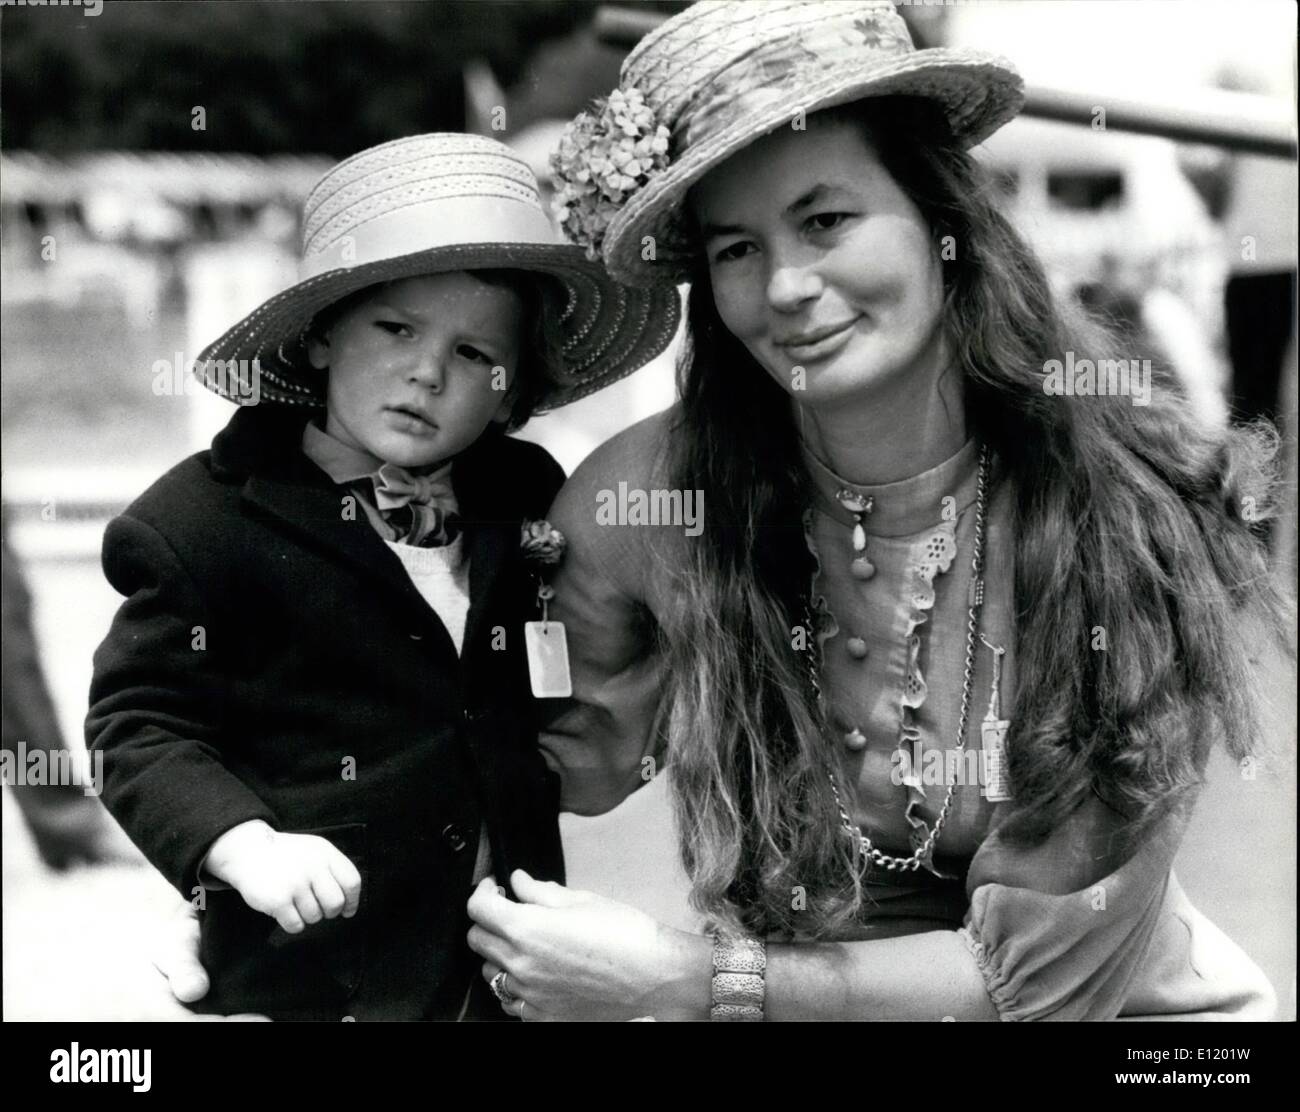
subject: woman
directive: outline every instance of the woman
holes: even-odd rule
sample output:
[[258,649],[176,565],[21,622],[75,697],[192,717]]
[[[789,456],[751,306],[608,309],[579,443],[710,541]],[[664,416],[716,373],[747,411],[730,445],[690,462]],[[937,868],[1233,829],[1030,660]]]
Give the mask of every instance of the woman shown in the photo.
[[[569,481],[550,517],[571,542],[550,612],[568,627],[574,697],[556,704],[544,746],[562,776],[564,809],[590,815],[609,811],[667,762],[691,899],[713,936],[671,929],[623,903],[514,876],[515,903],[486,881],[471,898],[472,942],[507,1013],[525,1018],[1112,1018],[1121,1014],[1260,1014],[1268,1010],[1266,981],[1183,898],[1170,869],[1215,736],[1246,758],[1256,737],[1248,647],[1258,629],[1285,641],[1287,611],[1267,576],[1256,524],[1265,517],[1273,442],[1267,434],[1211,431],[1194,424],[1172,378],[1135,361],[1093,378],[1096,361],[1130,357],[1065,318],[1036,260],[997,210],[968,150],[1019,111],[1021,81],[1006,62],[960,50],[916,51],[889,3],[707,3],[671,19],[634,49],[603,112],[577,121],[557,156],[566,226],[629,284],[692,282],[680,405],[602,446]],[[703,493],[703,530],[600,514],[614,492]],[[1190,950],[1211,938],[1223,958],[1218,969],[1193,971]]]

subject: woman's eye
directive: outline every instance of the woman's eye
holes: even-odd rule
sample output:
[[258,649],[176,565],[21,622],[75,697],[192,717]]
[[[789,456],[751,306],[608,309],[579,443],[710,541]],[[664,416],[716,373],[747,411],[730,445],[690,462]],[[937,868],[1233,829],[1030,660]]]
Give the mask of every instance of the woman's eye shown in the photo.
[[747,241],[738,241],[722,248],[714,254],[714,261],[718,263],[727,262],[739,259],[748,254],[752,244]]
[[464,357],[473,361],[484,363],[491,365],[493,361],[489,356],[480,350],[470,345],[462,345],[458,348],[458,352]]
[[825,212],[809,217],[808,224],[812,230],[817,231],[831,230],[843,222],[849,214],[841,212]]
[[400,322],[383,320],[375,321],[377,327],[386,332],[392,335],[410,337],[414,335],[413,330],[407,325]]

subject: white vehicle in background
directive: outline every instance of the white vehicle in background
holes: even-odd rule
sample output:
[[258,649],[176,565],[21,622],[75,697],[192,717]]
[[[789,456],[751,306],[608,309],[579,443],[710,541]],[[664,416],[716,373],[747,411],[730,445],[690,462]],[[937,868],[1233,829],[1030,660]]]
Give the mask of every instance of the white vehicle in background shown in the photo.
[[1101,280],[1107,259],[1118,260],[1123,277],[1133,280],[1149,271],[1189,302],[1200,317],[1212,326],[1222,318],[1221,297],[1225,265],[1222,234],[1179,164],[1177,144],[1158,137],[1091,129],[1020,117],[979,147],[977,154],[990,167],[1006,199],[1009,212],[1064,292],[1072,292],[1081,284]]
[[1223,292],[1229,268],[1225,235],[1180,167],[1178,144],[1159,137],[1108,131],[1021,117],[1002,129],[976,151],[992,172],[1010,216],[1042,260],[1058,295],[1076,298],[1082,289],[1104,283],[1140,306],[1140,324],[1184,381],[1193,404],[1207,422],[1218,423],[1227,418],[1223,391],[1228,371],[1223,342]]

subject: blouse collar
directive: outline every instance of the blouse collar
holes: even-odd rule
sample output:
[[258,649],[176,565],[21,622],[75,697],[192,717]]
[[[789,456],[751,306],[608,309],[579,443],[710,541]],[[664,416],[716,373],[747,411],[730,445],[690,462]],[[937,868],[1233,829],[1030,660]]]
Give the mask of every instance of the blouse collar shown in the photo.
[[[854,516],[840,504],[836,494],[844,487],[872,501],[872,509],[863,522],[866,533],[879,536],[908,536],[932,526],[944,519],[945,513],[958,515],[977,499],[979,442],[972,436],[957,452],[936,466],[915,476],[887,484],[867,485],[848,482],[835,473],[804,444],[801,449],[807,473],[811,480],[817,509],[846,525],[853,525]],[[949,496],[954,499],[950,509],[944,502]]]

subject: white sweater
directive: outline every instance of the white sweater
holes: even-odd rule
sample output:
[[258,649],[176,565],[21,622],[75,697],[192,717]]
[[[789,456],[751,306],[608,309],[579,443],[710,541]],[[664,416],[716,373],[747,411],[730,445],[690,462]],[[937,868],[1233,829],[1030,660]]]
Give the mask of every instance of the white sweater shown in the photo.
[[462,650],[467,612],[469,608],[469,561],[465,558],[462,535],[450,544],[437,547],[421,547],[389,541],[384,541],[402,563],[413,584],[442,621],[453,641],[459,654]]
[[[467,613],[469,606],[469,560],[464,556],[463,534],[449,545],[428,548],[390,541],[384,541],[402,563],[408,575],[422,596],[443,622],[456,647],[458,654],[462,651]],[[472,883],[476,884],[491,871],[491,858],[487,827],[482,825]]]

